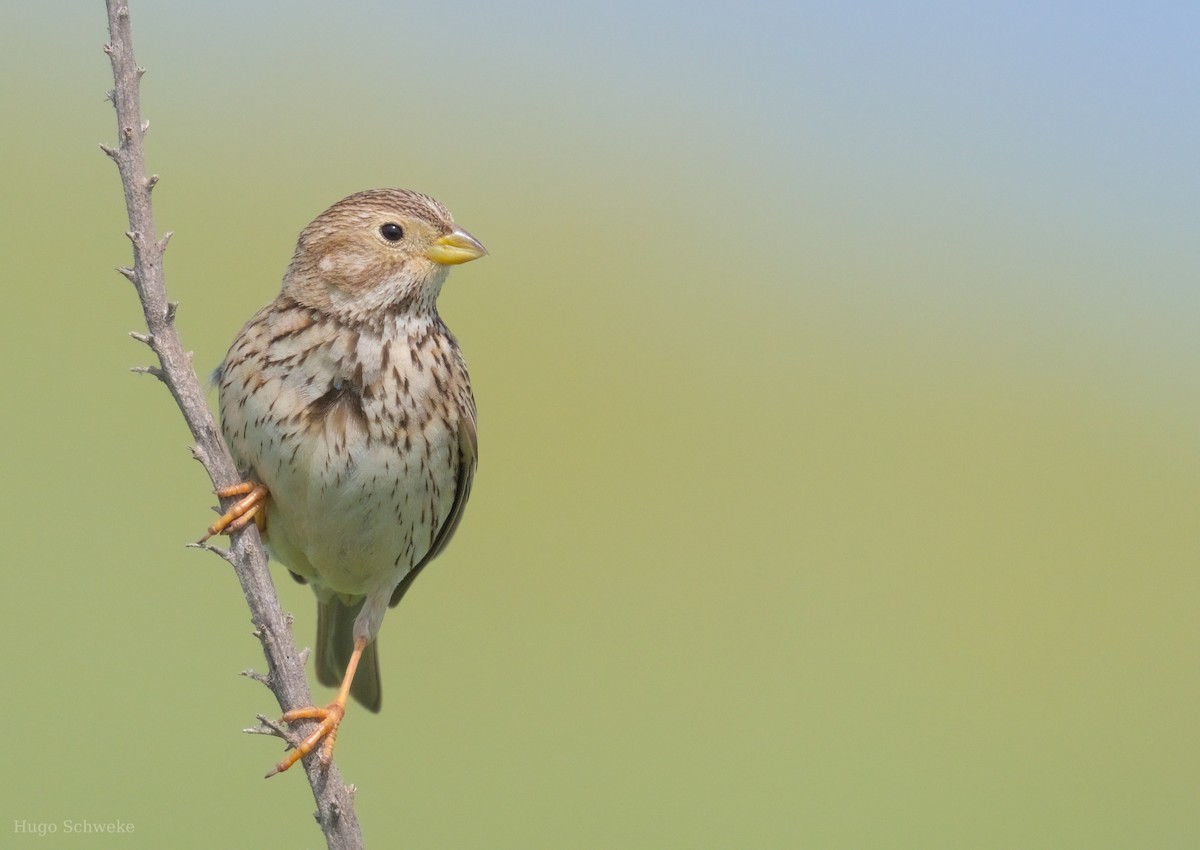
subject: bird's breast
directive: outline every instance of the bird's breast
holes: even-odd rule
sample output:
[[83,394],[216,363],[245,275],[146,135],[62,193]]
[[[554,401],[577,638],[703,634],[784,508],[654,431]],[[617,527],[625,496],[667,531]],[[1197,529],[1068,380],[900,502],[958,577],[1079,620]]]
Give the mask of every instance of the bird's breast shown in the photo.
[[431,323],[394,324],[379,331],[322,327],[322,321],[290,315],[259,332],[268,342],[260,357],[225,364],[221,388],[223,424],[236,456],[272,492],[266,536],[274,554],[294,571],[320,586],[350,595],[363,595],[382,582],[397,581],[428,552],[453,503],[458,461],[457,432],[466,374],[452,339]]

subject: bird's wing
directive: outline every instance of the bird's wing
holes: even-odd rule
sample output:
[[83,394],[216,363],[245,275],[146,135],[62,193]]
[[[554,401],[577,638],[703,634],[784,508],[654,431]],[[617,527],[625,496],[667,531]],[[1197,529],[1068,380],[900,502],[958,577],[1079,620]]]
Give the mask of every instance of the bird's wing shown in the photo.
[[454,499],[449,512],[424,558],[410,570],[393,591],[389,606],[396,606],[420,571],[443,550],[455,532],[463,514],[470,492],[477,463],[477,436],[474,415],[465,415],[460,418],[458,429],[458,440],[459,458]]

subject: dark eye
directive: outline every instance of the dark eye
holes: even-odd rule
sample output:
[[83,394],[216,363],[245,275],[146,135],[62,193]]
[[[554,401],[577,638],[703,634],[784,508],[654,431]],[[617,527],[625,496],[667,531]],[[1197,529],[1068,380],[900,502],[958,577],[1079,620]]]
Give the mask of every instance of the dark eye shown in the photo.
[[399,242],[403,237],[404,233],[402,228],[399,224],[393,223],[386,223],[380,227],[379,232],[384,239],[390,242]]

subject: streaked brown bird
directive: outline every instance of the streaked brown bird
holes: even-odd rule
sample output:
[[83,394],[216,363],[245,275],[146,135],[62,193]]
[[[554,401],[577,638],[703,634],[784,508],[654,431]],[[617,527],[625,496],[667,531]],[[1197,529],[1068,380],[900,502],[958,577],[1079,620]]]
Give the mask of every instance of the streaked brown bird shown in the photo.
[[436,310],[436,302],[450,267],[487,254],[480,242],[455,224],[446,207],[427,195],[396,188],[357,193],[331,206],[302,231],[279,296],[244,325],[217,372],[222,429],[246,483],[218,494],[243,497],[209,529],[206,537],[259,522],[269,551],[300,581],[309,583],[318,597],[317,678],[322,684],[341,687],[333,703],[286,712],[282,720],[317,719],[320,727],[267,775],[284,771],[323,741],[329,756],[350,695],[373,712],[381,706],[379,662],[374,642],[387,608],[397,604],[421,570],[447,545],[462,516],[477,465],[476,410],[467,369],[458,345]]

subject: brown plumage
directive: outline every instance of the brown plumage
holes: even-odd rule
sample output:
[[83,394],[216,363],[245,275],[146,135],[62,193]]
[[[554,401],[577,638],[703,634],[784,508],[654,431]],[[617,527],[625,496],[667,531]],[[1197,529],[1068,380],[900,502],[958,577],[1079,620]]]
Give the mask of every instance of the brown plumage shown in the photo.
[[[317,593],[319,608],[315,669],[322,684],[343,684],[342,704],[296,716],[322,716],[331,742],[342,715],[346,690],[370,710],[379,710],[381,697],[375,639],[387,606],[396,605],[419,571],[446,546],[462,515],[476,465],[476,411],[466,366],[456,341],[437,313],[436,301],[450,266],[485,255],[482,244],[456,226],[447,210],[431,197],[407,190],[385,189],[354,194],[322,213],[301,234],[279,296],[244,325],[218,372],[222,426],[236,461],[250,482],[264,485],[270,496],[253,500],[241,521],[258,512],[270,553]],[[357,649],[358,672],[343,676]]]

